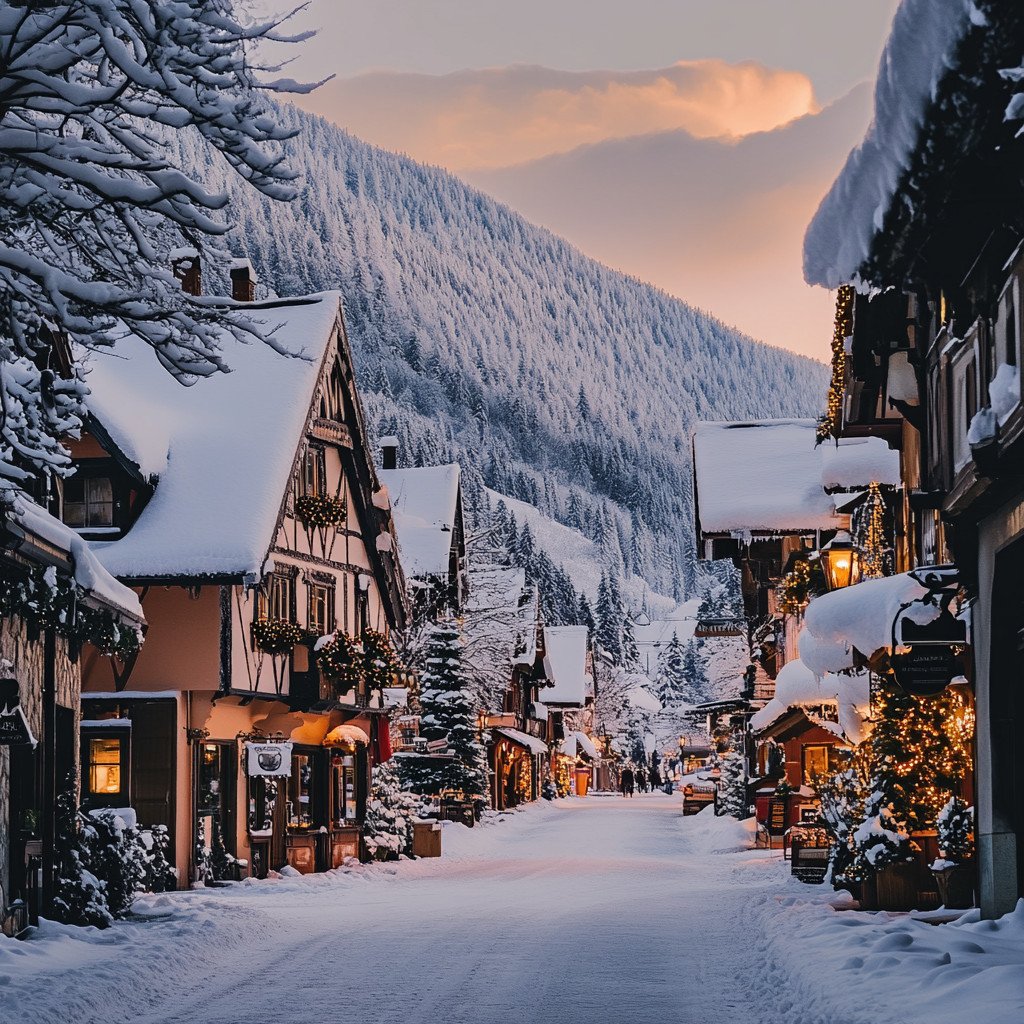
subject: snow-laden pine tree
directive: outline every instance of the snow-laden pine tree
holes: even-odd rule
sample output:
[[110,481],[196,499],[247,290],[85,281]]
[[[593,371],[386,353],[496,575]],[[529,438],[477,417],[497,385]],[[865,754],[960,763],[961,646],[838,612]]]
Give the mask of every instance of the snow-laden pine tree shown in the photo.
[[246,181],[269,198],[290,199],[296,194],[278,144],[296,133],[279,125],[264,90],[299,91],[303,88],[288,80],[259,82],[249,55],[260,39],[279,38],[279,22],[241,25],[229,0],[73,0],[45,1],[0,7],[0,383],[3,411],[0,433],[0,476],[17,479],[42,471],[62,473],[71,463],[58,438],[76,429],[84,412],[85,383],[51,354],[65,334],[85,345],[111,345],[127,329],[150,344],[163,365],[184,384],[225,369],[220,328],[243,338],[257,336],[278,345],[256,325],[230,311],[230,302],[215,304],[184,294],[171,265],[177,249],[216,256],[208,240],[229,230],[226,221],[214,216],[228,200],[199,174],[175,165],[161,138],[190,127]]
[[720,816],[729,815],[741,820],[749,816],[747,800],[745,760],[741,752],[733,750],[722,755],[719,764],[721,774],[717,784],[717,796],[715,804],[715,813]]
[[[447,739],[447,752],[454,755],[454,760],[425,757],[406,757],[402,761],[403,780],[409,788],[421,793],[437,794],[446,789],[460,790],[470,798],[483,800],[488,792],[488,771],[484,748],[477,739],[476,713],[470,681],[463,662],[464,644],[458,622],[446,617],[429,628],[424,648],[423,667],[420,677],[420,734],[429,741]],[[405,774],[406,764],[412,774]]]
[[658,674],[656,688],[656,695],[663,705],[672,705],[683,701],[688,694],[686,669],[684,664],[685,652],[677,633],[674,630],[671,641],[658,655]]
[[379,857],[389,854],[397,855],[410,852],[412,837],[412,826],[419,802],[413,795],[403,789],[397,761],[393,758],[373,769],[371,798],[368,802],[363,831],[363,837],[371,853]]

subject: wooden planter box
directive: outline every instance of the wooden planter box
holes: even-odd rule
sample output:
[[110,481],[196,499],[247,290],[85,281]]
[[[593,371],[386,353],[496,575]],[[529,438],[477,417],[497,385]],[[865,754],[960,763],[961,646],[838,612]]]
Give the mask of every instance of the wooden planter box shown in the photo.
[[413,856],[418,857],[441,857],[441,838],[442,830],[439,822],[413,822]]
[[285,836],[285,850],[287,863],[302,874],[314,873],[316,869],[316,855],[317,839],[316,834],[294,835],[290,834]]
[[345,859],[349,857],[359,858],[361,832],[358,826],[347,826],[333,829],[331,835],[331,868],[337,868],[343,865]]
[[918,892],[918,867],[916,863],[898,863],[886,865],[875,874],[877,910],[908,911],[916,908]]

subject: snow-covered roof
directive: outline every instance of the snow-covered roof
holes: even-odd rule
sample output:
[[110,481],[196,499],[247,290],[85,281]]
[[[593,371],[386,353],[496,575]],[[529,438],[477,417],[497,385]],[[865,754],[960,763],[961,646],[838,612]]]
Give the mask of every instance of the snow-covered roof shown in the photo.
[[97,602],[137,623],[145,623],[145,618],[137,594],[113,578],[80,535],[38,505],[22,491],[9,489],[4,491],[4,496],[11,504],[7,518],[65,553],[73,566],[75,581]]
[[595,760],[599,758],[599,751],[589,736],[582,732],[576,731],[567,731],[561,743],[561,752],[569,757],[576,757],[580,752]]
[[821,445],[821,482],[824,488],[846,490],[860,488],[872,483],[894,486],[901,486],[900,453],[890,448],[884,440],[878,437],[841,438],[837,445],[828,441]]
[[138,464],[143,475],[159,477],[155,493],[128,534],[119,540],[91,544],[108,571],[121,578],[221,575],[238,576],[261,570],[272,537],[324,356],[341,320],[341,293],[330,292],[301,299],[251,306],[266,331],[277,327],[275,338],[292,356],[283,356],[258,340],[246,345],[226,336],[222,353],[231,373],[218,373],[187,388],[176,382],[146,345],[131,336],[122,340],[111,354],[91,352],[87,359],[90,409],[123,453]]
[[387,487],[400,548],[403,567],[408,576],[447,575],[457,509],[460,474],[459,464],[440,466],[377,471],[381,482]]
[[706,533],[727,533],[745,531],[776,533],[811,531],[836,528],[833,500],[822,489],[822,452],[815,448],[816,421],[783,419],[740,423],[698,423],[693,438],[694,466],[700,529]]
[[820,681],[808,667],[798,658],[785,664],[779,672],[775,682],[775,693],[773,698],[751,718],[751,730],[757,733],[772,724],[792,707],[819,706],[825,703],[835,703],[835,695],[827,692],[822,687]]
[[956,47],[973,18],[981,17],[970,0],[903,0],[896,12],[880,64],[875,88],[874,117],[864,139],[850,154],[842,171],[821,203],[806,232],[804,243],[804,275],[807,282],[832,289],[855,280],[858,269],[868,255],[873,237],[881,228],[901,177],[917,145],[919,134],[936,87],[952,60]]
[[506,727],[498,727],[495,731],[519,745],[529,750],[534,754],[544,754],[548,753],[546,744],[538,738],[512,728]]
[[587,678],[586,665],[588,630],[586,626],[566,626],[556,627],[544,626],[545,650],[544,667],[547,678],[553,682],[553,687],[545,690],[544,697],[547,704],[567,704],[584,705],[587,694]]
[[815,446],[817,426],[814,420],[768,420],[745,423],[698,423],[693,439],[694,463],[700,527],[705,533],[750,532],[773,533],[797,532],[836,528],[835,500],[824,491],[865,488],[872,483],[900,485],[900,455],[878,437],[848,438]]

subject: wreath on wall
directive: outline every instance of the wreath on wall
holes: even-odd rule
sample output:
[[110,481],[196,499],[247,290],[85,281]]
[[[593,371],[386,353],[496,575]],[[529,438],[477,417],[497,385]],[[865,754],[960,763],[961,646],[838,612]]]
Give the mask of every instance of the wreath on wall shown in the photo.
[[306,632],[296,624],[286,620],[259,618],[252,623],[252,636],[255,647],[267,654],[278,655],[290,652],[295,645],[306,639]]
[[294,504],[296,517],[308,527],[335,527],[346,519],[346,502],[340,497],[325,495],[306,494],[296,498]]

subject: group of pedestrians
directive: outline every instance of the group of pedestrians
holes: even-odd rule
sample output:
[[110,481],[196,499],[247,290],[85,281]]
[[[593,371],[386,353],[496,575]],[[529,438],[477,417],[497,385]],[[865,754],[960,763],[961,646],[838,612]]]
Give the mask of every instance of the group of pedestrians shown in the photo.
[[624,797],[632,797],[635,792],[641,793],[652,792],[663,787],[663,783],[657,766],[652,766],[648,772],[642,766],[634,769],[628,765],[622,768],[619,777],[619,785],[620,791]]

